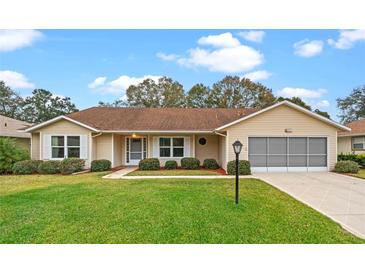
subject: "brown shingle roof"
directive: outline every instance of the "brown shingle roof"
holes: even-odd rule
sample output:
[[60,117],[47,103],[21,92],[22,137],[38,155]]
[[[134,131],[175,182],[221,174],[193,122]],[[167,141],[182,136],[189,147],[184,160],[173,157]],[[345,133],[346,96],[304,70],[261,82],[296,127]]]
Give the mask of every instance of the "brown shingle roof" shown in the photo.
[[21,130],[25,128],[23,127],[28,127],[32,125],[32,124],[22,121],[11,118],[1,115],[0,116],[0,136],[7,137],[25,138],[29,138],[32,136],[28,133],[26,133]]
[[133,131],[158,130],[164,131],[171,130],[211,131],[220,126],[224,125],[242,117],[246,116],[256,111],[256,109],[237,109],[215,108],[126,108],[98,107],[94,107],[67,115],[70,118],[99,130],[129,130]]
[[364,118],[357,121],[352,122],[346,125],[347,127],[351,128],[351,132],[346,132],[342,131],[337,134],[340,136],[344,136],[357,135],[364,134],[365,136],[365,118]]

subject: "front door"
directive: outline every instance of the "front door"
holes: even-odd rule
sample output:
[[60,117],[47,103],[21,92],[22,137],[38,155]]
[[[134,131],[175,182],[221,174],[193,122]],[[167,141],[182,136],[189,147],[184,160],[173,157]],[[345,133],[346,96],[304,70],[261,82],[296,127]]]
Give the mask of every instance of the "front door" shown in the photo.
[[144,157],[144,146],[145,138],[127,138],[127,156],[126,154],[127,160],[127,164],[132,165],[138,165],[139,161],[143,159]]

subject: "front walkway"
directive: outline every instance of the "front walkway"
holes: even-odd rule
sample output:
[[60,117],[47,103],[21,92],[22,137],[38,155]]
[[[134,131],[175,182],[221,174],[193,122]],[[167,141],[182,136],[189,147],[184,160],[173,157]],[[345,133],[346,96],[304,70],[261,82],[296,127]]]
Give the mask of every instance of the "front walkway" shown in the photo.
[[356,235],[365,239],[365,180],[348,176],[327,172],[319,173],[256,173],[255,176],[285,192],[302,202],[308,205],[342,225],[346,229]]
[[126,175],[127,174],[132,172],[138,169],[138,167],[136,166],[133,166],[129,167],[125,167],[119,170],[107,175],[106,175],[101,178],[108,179],[119,179]]

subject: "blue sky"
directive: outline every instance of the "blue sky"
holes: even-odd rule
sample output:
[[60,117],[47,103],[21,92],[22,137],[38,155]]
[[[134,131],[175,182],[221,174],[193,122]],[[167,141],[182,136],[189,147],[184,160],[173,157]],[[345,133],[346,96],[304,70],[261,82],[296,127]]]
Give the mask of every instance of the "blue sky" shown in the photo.
[[0,31],[0,78],[22,95],[29,95],[34,88],[44,88],[56,94],[71,97],[72,101],[81,109],[96,105],[100,101],[112,101],[123,96],[127,86],[132,83],[137,83],[147,76],[156,77],[166,75],[180,82],[187,91],[195,82],[210,85],[228,75],[246,76],[273,89],[275,95],[299,96],[314,107],[330,112],[332,118],[337,119],[336,98],[347,96],[354,87],[365,84],[364,74],[365,68],[365,31],[361,30],[240,30],[22,30]]

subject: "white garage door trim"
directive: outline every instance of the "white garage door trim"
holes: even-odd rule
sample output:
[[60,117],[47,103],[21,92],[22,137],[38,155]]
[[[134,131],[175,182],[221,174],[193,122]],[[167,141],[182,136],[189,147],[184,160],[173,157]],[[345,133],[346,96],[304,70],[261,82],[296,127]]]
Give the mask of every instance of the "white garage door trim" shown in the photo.
[[[253,166],[251,168],[253,172],[321,172],[329,170],[329,147],[328,136],[284,136],[270,135],[260,136],[254,135],[256,136],[247,136],[247,156],[249,160],[253,159],[249,156],[265,157],[266,162],[265,166],[257,167]],[[266,138],[266,142],[267,146],[263,154],[255,153],[250,155],[250,138]],[[315,154],[309,152],[310,146],[310,138],[322,138],[326,140],[326,153],[321,153]],[[290,154],[290,143],[291,138],[306,138],[305,148],[307,153],[299,153]],[[279,153],[277,154],[273,153],[269,153],[270,142],[270,138],[286,138],[285,144],[283,141],[282,143],[285,153]],[[315,156],[326,156],[326,166],[309,166],[310,160],[310,155],[314,157]],[[306,166],[289,167],[290,160],[290,156],[294,158],[294,157],[305,157],[306,161]],[[271,154],[272,158],[275,163],[275,157],[280,163],[277,167],[273,166],[269,166],[268,162]],[[276,140],[279,141],[278,146],[279,148],[280,144],[280,140]],[[301,159],[303,162],[303,158]]]

